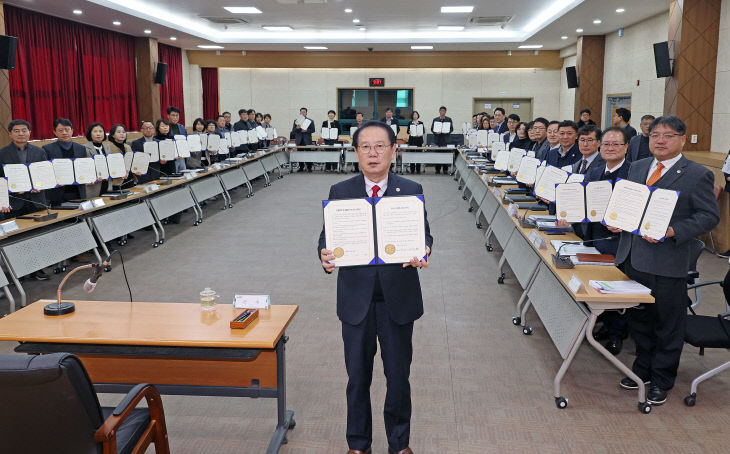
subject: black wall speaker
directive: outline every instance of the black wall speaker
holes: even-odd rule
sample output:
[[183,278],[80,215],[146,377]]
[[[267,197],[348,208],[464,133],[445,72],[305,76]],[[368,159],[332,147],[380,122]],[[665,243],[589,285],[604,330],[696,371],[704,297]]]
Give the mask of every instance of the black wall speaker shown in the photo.
[[0,35],[0,69],[15,70],[17,45],[18,41],[17,37]]
[[667,41],[663,42],[653,44],[657,78],[672,76],[672,67],[669,52],[669,46]]
[[164,84],[166,80],[167,65],[166,63],[158,62],[157,65],[154,81],[155,84]]
[[578,81],[576,67],[574,66],[569,66],[571,67],[566,67],[566,72],[567,82],[568,88],[577,88],[578,86]]

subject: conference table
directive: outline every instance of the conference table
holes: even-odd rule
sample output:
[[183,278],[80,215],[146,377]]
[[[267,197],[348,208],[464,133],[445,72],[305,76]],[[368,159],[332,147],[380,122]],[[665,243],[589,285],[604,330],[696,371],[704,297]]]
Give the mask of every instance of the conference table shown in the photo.
[[286,409],[285,344],[288,340],[285,332],[298,310],[297,305],[272,305],[268,310],[259,310],[259,317],[244,329],[230,329],[229,322],[243,309],[234,309],[231,305],[219,304],[214,311],[202,312],[199,304],[191,303],[85,301],[72,301],[76,306],[75,312],[61,316],[45,316],[42,309],[51,300],[39,300],[0,320],[0,341],[17,341],[16,353],[45,354],[60,352],[73,353],[81,359],[98,393],[126,393],[138,383],[153,383],[162,394],[181,395],[273,398],[277,399],[277,424],[266,453],[275,454],[286,441],[287,431],[296,427],[292,411]]
[[455,180],[459,181],[463,199],[469,203],[469,211],[475,212],[477,228],[489,225],[486,234],[488,251],[493,250],[491,239],[492,235],[502,248],[502,256],[499,263],[498,283],[503,284],[505,277],[502,267],[505,263],[509,264],[523,292],[517,302],[513,323],[522,327],[524,335],[532,335],[532,328],[525,322],[528,308],[533,307],[563,359],[562,363],[554,379],[554,395],[556,406],[561,409],[566,408],[568,401],[561,393],[561,383],[584,339],[615,367],[638,384],[638,408],[643,414],[650,413],[652,407],[646,401],[646,390],[642,380],[629,368],[592,337],[592,332],[599,315],[608,310],[623,311],[641,304],[650,304],[654,302],[653,296],[646,294],[605,294],[599,292],[589,285],[589,280],[621,281],[630,279],[615,266],[577,265],[571,269],[557,267],[553,259],[555,251],[550,242],[554,238],[563,241],[583,241],[573,233],[557,236],[547,234],[523,223],[529,211],[504,203],[505,189],[519,187],[515,185],[492,186],[493,175],[481,174],[466,155],[467,151],[462,149],[455,163]]

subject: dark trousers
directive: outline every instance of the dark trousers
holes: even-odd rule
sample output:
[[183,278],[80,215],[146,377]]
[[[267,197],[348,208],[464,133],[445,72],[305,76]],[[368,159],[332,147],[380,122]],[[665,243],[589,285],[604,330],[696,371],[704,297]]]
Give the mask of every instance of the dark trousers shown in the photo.
[[376,301],[372,301],[367,316],[359,325],[352,325],[342,322],[342,332],[348,381],[346,392],[347,398],[347,427],[346,436],[349,448],[363,451],[370,447],[372,440],[372,412],[370,398],[370,386],[372,381],[374,357],[377,349],[376,337],[379,341],[387,388],[384,409],[384,420],[389,446],[398,452],[409,446],[411,404],[409,378],[412,355],[412,344],[413,322],[402,325],[398,325],[390,319],[383,299]]
[[655,299],[655,303],[641,305],[639,309],[629,309],[628,316],[629,331],[636,344],[637,357],[633,364],[632,369],[641,379],[648,380],[666,390],[674,386],[684,341],[688,297],[686,279],[653,275],[636,270],[630,265],[630,256],[623,264],[623,270],[626,275],[652,290],[651,294]]

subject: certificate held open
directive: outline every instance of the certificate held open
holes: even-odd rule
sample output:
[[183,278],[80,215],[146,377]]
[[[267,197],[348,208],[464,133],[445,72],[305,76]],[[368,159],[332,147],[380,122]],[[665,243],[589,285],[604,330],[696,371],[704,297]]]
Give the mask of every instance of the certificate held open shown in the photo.
[[372,263],[374,259],[375,249],[373,226],[373,211],[370,199],[347,199],[341,200],[323,201],[324,220],[326,244],[326,248],[334,252],[336,267],[345,266],[366,265]]

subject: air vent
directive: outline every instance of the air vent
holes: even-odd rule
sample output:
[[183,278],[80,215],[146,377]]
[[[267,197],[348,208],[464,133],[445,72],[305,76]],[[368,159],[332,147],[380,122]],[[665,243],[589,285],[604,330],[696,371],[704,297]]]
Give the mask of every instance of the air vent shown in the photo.
[[200,16],[201,18],[209,21],[216,24],[227,25],[233,25],[248,24],[249,22],[244,19],[233,17],[220,17]]
[[476,25],[489,26],[501,26],[506,24],[512,20],[513,16],[485,16],[481,17],[473,17],[469,19],[469,22]]

